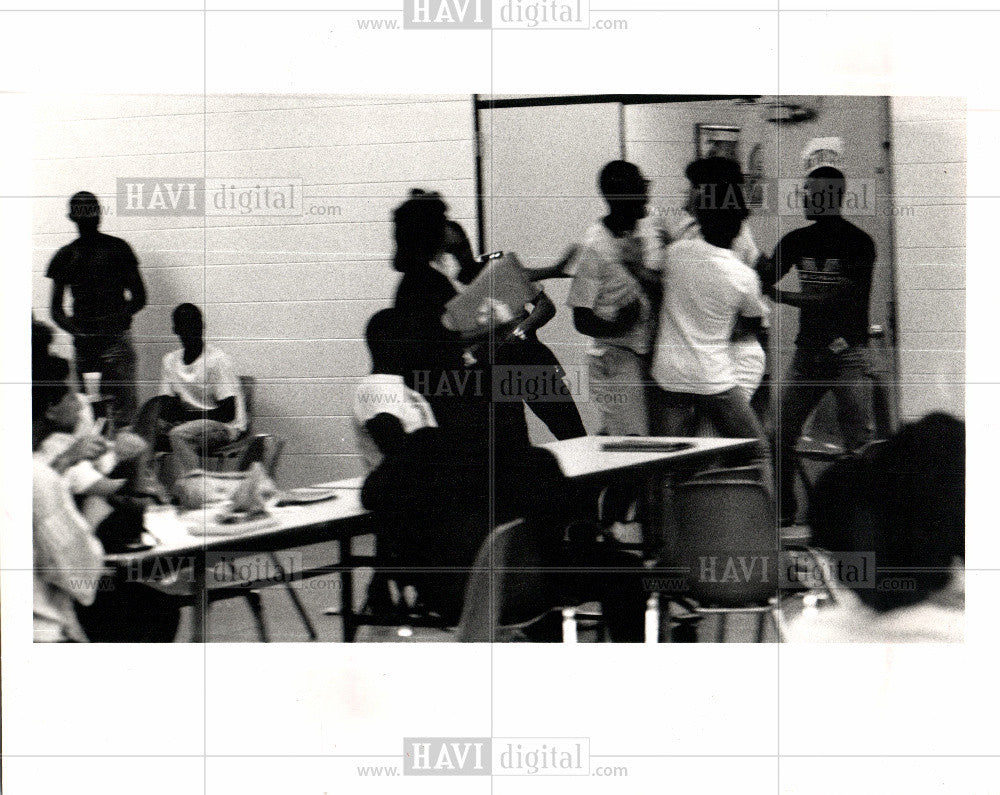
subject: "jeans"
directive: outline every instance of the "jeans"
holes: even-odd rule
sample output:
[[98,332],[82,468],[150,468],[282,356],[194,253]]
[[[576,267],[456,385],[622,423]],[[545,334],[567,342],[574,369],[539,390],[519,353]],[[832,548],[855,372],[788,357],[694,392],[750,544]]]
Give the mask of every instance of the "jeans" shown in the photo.
[[852,347],[838,354],[823,350],[797,348],[785,380],[780,386],[779,407],[776,425],[777,439],[780,515],[783,522],[794,521],[797,511],[797,502],[795,494],[796,446],[803,426],[816,406],[828,391],[832,391],[836,402],[838,421],[846,449],[854,452],[873,438],[872,389],[866,348]]
[[113,413],[116,427],[120,428],[130,424],[134,417],[138,404],[136,384],[136,372],[137,358],[132,342],[131,333],[127,330],[117,335],[81,335],[74,338],[76,372],[82,384],[84,372],[101,372],[101,392],[114,398]]
[[185,473],[201,467],[201,454],[209,453],[231,441],[234,437],[229,425],[213,420],[192,420],[172,427],[168,433],[171,449],[181,473]]
[[737,385],[723,392],[708,395],[660,390],[656,423],[657,435],[672,436],[692,436],[699,415],[708,419],[722,438],[753,438],[757,440],[750,457],[752,463],[761,468],[765,484],[771,484],[771,461],[769,445],[762,425],[747,401],[744,391]]
[[615,436],[644,436],[649,434],[649,424],[646,395],[646,369],[644,357],[627,348],[608,345],[602,354],[589,354],[590,399],[597,404],[601,417],[601,434]]

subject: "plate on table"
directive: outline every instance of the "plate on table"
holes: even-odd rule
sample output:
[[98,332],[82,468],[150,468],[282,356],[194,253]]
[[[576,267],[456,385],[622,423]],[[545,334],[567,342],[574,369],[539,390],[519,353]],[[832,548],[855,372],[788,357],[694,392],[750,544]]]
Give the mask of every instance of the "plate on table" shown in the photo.
[[314,503],[336,498],[337,492],[335,488],[321,487],[302,487],[283,491],[279,497],[277,506],[302,505]]

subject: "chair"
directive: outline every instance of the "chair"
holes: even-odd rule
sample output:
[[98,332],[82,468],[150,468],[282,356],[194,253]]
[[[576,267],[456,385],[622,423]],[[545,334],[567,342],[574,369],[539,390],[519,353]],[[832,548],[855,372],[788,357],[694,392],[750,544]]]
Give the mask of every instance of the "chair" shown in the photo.
[[[717,642],[725,642],[726,618],[732,614],[758,614],[757,641],[764,641],[767,618],[771,618],[781,637],[781,626],[778,611],[779,586],[778,581],[779,549],[772,496],[763,483],[752,475],[754,467],[707,472],[675,487],[675,501],[678,518],[678,541],[669,565],[687,570],[683,592],[657,594],[666,597],[665,609],[671,601],[682,603],[696,621],[710,614],[718,616]],[[668,609],[660,610],[661,631],[668,622]]]
[[[516,520],[497,527],[483,543],[477,555],[466,586],[465,598],[456,638],[459,642],[501,642],[516,638],[521,631],[558,609],[544,572],[539,568],[537,558],[531,552],[536,546],[531,529],[523,520]],[[575,621],[576,616],[570,613],[565,619]],[[567,626],[564,620],[564,641]]]
[[204,465],[207,470],[222,471],[232,467],[238,471],[240,462],[254,438],[254,397],[256,382],[254,376],[240,375],[239,380],[247,418],[247,427],[243,433],[232,441],[204,455]]
[[577,619],[594,620],[595,616],[563,608],[559,603],[544,572],[539,566],[534,535],[528,523],[519,519],[497,526],[483,542],[470,569],[464,592],[462,612],[456,623],[432,614],[416,614],[398,610],[356,616],[353,626],[383,626],[436,628],[454,633],[458,642],[502,642],[526,640],[523,631],[553,614],[563,613],[563,640],[575,638]]

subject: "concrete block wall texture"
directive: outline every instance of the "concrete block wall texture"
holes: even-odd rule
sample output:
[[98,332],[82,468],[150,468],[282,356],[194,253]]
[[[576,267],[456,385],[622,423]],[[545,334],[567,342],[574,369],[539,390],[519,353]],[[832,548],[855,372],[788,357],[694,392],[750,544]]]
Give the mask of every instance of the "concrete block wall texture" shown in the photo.
[[[178,345],[170,329],[170,309],[189,300],[205,308],[208,337],[232,354],[238,371],[257,377],[256,427],[287,439],[280,479],[291,486],[361,473],[350,423],[350,404],[355,382],[370,368],[362,337],[366,318],[391,301],[398,275],[391,268],[391,212],[412,187],[437,189],[447,198],[454,216],[476,239],[475,158],[472,99],[467,96],[138,96],[43,97],[36,102],[32,306],[37,316],[48,321],[49,280],[43,274],[53,252],[76,236],[66,216],[68,196],[81,189],[97,193],[108,210],[102,230],[127,240],[137,253],[149,291],[149,305],[135,320],[142,399],[155,393],[161,355]],[[740,125],[744,146],[763,141],[766,174],[796,178],[800,144],[813,135],[839,134],[849,138],[851,170],[863,178],[883,158],[893,181],[883,183],[897,211],[890,217],[858,219],[880,246],[879,271],[872,320],[880,323],[896,282],[902,416],[912,419],[937,408],[964,415],[966,108],[962,99],[899,97],[886,101],[877,97],[826,97],[820,120],[786,129],[764,123],[756,109],[720,101],[620,108],[616,103],[487,111],[482,114],[486,246],[518,251],[529,265],[548,265],[604,211],[594,183],[601,164],[624,153],[653,179],[654,202],[668,207],[683,202],[683,169],[694,153],[695,122]],[[114,214],[118,177],[203,177],[238,179],[301,178],[306,210],[301,216],[127,217]],[[541,334],[567,367],[585,367],[585,342],[575,331],[564,302],[567,283],[546,283],[560,314]],[[805,220],[760,214],[751,221],[762,250]],[[793,333],[795,312],[781,312],[785,339]],[[537,441],[551,438],[533,417],[528,418]],[[593,431],[595,413],[581,405],[584,418]],[[61,333],[56,343],[69,356],[69,340]],[[890,139],[889,163],[880,145]]]
[[[66,216],[68,197],[80,189],[97,193],[108,210],[101,229],[128,241],[140,260],[150,304],[138,315],[133,329],[140,359],[140,398],[155,394],[161,356],[178,345],[171,331],[170,311],[187,300],[205,308],[207,337],[232,355],[238,372],[257,377],[255,428],[287,439],[279,475],[283,483],[295,485],[361,474],[349,416],[354,384],[370,367],[362,333],[368,316],[391,302],[398,276],[391,268],[391,212],[413,186],[439,190],[448,198],[452,215],[471,231],[475,228],[473,120],[469,96],[244,96],[51,97],[38,103],[34,159],[37,201],[34,221],[33,310],[47,321],[50,283],[43,275],[53,252],[76,236]],[[116,180],[120,177],[202,177],[230,179],[301,178],[306,208],[302,216],[183,217],[114,215]],[[58,343],[68,356],[69,339],[60,333]]]
[[895,219],[901,414],[907,419],[915,419],[931,411],[941,410],[965,417],[966,268],[966,214],[967,110],[964,97],[895,97],[890,100],[892,140],[892,165],[895,200],[900,210]]

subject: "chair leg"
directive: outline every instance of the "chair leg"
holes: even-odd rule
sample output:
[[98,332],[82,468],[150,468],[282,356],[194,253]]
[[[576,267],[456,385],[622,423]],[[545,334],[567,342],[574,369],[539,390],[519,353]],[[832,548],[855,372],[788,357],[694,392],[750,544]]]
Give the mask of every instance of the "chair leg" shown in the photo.
[[577,643],[577,627],[575,610],[571,608],[564,608],[562,612],[562,643]]
[[290,583],[286,583],[285,588],[302,622],[305,627],[310,641],[316,641],[318,638],[318,634],[296,591]]
[[757,637],[756,640],[757,643],[763,643],[765,639],[767,619],[770,614],[770,610],[769,612],[761,612],[758,617]]
[[269,642],[270,639],[264,615],[262,602],[260,593],[256,590],[251,590],[246,595],[246,600],[254,619],[257,629],[259,638],[263,642]]
[[721,643],[725,643],[726,626],[728,614],[724,613],[718,613],[718,622],[716,634],[716,642]]
[[785,641],[784,624],[783,614],[781,613],[780,605],[774,607],[769,614],[774,624],[777,637],[777,642],[782,643]]

